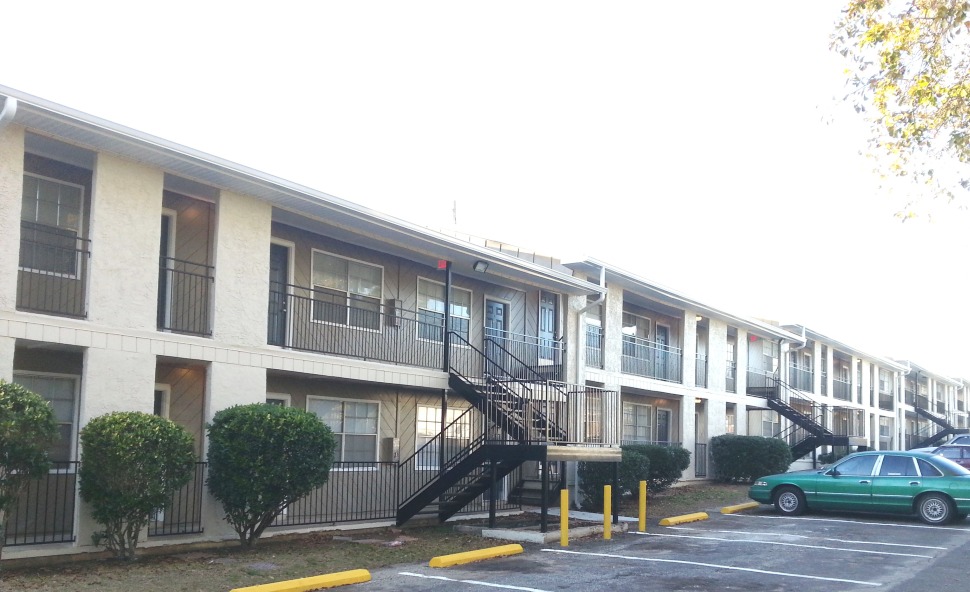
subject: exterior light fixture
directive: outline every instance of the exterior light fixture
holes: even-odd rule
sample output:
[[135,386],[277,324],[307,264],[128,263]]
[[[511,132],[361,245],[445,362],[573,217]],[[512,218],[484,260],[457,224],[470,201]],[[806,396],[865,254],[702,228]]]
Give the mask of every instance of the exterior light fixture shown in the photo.
[[487,271],[489,264],[488,262],[481,260],[477,260],[473,265],[473,269],[475,272],[484,273]]

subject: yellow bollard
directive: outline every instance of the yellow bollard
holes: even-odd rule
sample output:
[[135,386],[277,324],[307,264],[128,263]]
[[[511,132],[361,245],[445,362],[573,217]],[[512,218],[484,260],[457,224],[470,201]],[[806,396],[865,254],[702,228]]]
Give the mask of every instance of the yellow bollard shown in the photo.
[[640,481],[639,488],[639,532],[646,532],[646,516],[647,494],[647,481]]
[[612,485],[604,485],[604,540],[610,540],[612,534],[611,530],[612,524]]
[[568,513],[568,497],[569,499],[568,489],[562,489],[560,493],[560,501],[561,529],[560,527],[561,535],[561,547],[568,547],[568,526],[569,522]]

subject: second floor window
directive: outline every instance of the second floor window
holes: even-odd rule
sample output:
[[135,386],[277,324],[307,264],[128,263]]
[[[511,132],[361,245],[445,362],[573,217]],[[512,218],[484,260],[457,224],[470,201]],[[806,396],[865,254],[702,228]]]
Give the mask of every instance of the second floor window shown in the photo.
[[313,320],[376,330],[380,330],[381,325],[380,314],[382,294],[382,267],[368,264],[325,253],[314,251],[312,263],[312,280],[314,297]]
[[20,267],[29,270],[72,276],[76,275],[78,263],[77,240],[80,236],[83,199],[83,187],[73,184],[26,173],[23,180],[21,219],[24,224],[22,238],[25,245],[20,254]]
[[[434,341],[442,342],[444,337],[445,307],[445,285],[425,279],[418,279],[418,288],[419,338]],[[453,287],[450,302],[452,322],[452,330],[467,341],[469,337],[470,314],[472,295],[470,291]]]

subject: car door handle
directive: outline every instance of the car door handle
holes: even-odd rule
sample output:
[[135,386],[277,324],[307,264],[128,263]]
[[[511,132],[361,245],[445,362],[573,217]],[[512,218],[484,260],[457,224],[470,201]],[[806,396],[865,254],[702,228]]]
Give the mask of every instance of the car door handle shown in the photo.
[[912,486],[919,486],[920,484],[920,482],[918,481],[911,481],[909,484]]
[[859,483],[862,484],[868,484],[871,482],[868,480],[860,480]]

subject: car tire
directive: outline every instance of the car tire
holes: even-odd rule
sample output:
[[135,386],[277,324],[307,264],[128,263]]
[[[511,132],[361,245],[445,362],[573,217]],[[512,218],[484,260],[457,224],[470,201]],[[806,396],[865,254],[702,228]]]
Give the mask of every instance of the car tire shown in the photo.
[[792,486],[785,486],[778,489],[774,497],[774,506],[779,513],[789,516],[797,516],[803,514],[806,509],[806,501],[803,493],[799,488]]
[[949,497],[943,494],[937,493],[927,493],[917,499],[917,512],[920,518],[924,523],[934,525],[945,524],[952,521],[957,517],[953,503]]

